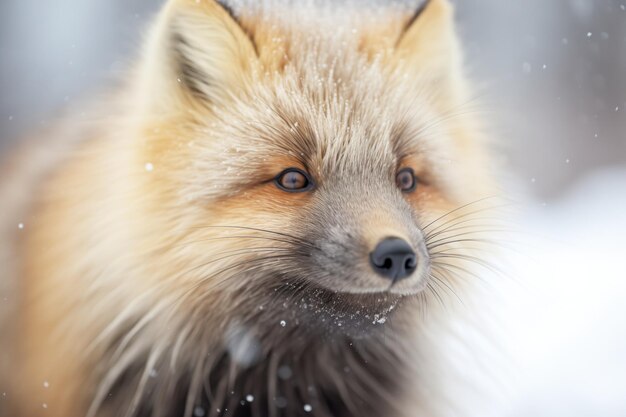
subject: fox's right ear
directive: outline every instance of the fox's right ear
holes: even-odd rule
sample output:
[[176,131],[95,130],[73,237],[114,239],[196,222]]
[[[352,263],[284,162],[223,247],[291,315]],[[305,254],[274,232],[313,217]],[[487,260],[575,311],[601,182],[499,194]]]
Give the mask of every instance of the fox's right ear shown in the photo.
[[258,61],[256,49],[252,37],[244,29],[231,9],[216,0],[170,0],[157,23],[149,45],[146,60],[146,67],[142,68],[141,74],[152,101],[151,105],[161,109],[172,104],[175,99],[196,101],[199,105],[219,105],[234,95],[249,82],[251,72]]
[[409,19],[406,23],[395,46],[394,58],[398,64],[431,78],[444,80],[457,73],[461,70],[461,55],[457,37],[454,26],[453,7],[449,0],[422,0],[421,5]]

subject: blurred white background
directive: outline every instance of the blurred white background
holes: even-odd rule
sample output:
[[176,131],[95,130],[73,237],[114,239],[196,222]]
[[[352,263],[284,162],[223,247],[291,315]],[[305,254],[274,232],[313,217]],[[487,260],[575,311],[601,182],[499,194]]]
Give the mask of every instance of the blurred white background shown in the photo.
[[[503,280],[499,316],[504,328],[498,342],[512,359],[518,372],[512,395],[504,405],[489,407],[492,417],[609,417],[626,416],[626,189],[626,0],[530,0],[519,2],[496,0],[457,0],[457,15],[471,73],[480,83],[480,99],[485,105],[507,169],[505,183],[512,199],[520,202],[515,228],[520,230],[519,252],[505,250],[514,280]],[[59,0],[44,2],[33,0],[3,0],[0,4],[0,153],[27,132],[52,123],[60,110],[93,92],[106,90],[123,71],[138,49],[144,28],[163,1],[152,0],[109,0],[103,1]]]

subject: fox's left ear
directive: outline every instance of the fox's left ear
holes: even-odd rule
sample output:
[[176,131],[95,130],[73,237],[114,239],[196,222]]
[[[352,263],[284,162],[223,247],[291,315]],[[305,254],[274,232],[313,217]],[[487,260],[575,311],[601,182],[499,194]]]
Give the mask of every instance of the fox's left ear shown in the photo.
[[454,18],[453,7],[448,0],[425,0],[422,4],[406,23],[397,42],[393,56],[393,60],[396,64],[406,66],[405,68],[417,73],[421,76],[436,79],[452,77],[459,74],[461,67],[461,53],[454,25]]
[[241,91],[250,80],[250,75],[258,59],[254,41],[230,8],[218,0],[169,0],[160,17],[155,28],[156,33],[151,38],[146,59],[147,69],[142,74],[151,74],[154,78],[144,82],[150,91],[148,95],[152,97],[151,107],[156,104],[161,110],[169,111],[178,101],[193,102],[199,105],[222,105],[231,97]]

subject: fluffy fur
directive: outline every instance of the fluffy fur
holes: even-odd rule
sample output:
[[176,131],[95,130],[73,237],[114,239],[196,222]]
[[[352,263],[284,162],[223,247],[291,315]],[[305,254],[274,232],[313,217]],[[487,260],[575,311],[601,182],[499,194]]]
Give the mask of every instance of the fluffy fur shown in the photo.
[[[311,415],[319,417],[437,416],[449,405],[440,385],[440,336],[451,294],[463,294],[469,280],[465,263],[479,257],[466,241],[479,242],[479,230],[472,224],[482,200],[494,194],[480,124],[468,109],[471,99],[464,78],[451,7],[446,0],[433,0],[411,12],[400,6],[360,8],[349,4],[232,4],[228,7],[213,0],[170,0],[148,36],[145,53],[127,88],[96,113],[97,119],[72,134],[58,134],[64,150],[68,137],[80,137],[79,143],[42,161],[19,162],[2,193],[17,208],[3,215],[3,259],[13,260],[11,270],[5,262],[2,279],[11,300],[3,303],[4,342],[0,410],[3,416],[101,417],[232,416],[269,417]],[[370,269],[368,255],[378,241],[391,235],[409,241],[420,257],[418,273],[392,287]],[[293,195],[278,189],[271,180],[289,166],[304,169],[316,179],[315,191]],[[394,182],[395,174],[402,167],[412,167],[421,181],[413,194],[401,194]],[[27,186],[30,195],[17,197]]]

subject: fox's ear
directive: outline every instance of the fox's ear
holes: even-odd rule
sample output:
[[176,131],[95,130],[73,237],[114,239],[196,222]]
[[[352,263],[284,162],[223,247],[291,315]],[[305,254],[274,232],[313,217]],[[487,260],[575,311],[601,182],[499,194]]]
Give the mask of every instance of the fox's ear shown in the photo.
[[402,65],[407,65],[422,75],[435,78],[448,77],[457,73],[461,67],[461,54],[454,26],[453,7],[448,0],[425,0],[422,4],[406,23],[397,42],[394,54],[394,60]]
[[242,88],[249,81],[252,68],[258,60],[255,46],[251,37],[243,28],[231,9],[216,0],[170,0],[165,9],[155,29],[157,33],[149,47],[147,67],[143,74],[149,73],[156,74],[149,87],[160,91],[153,90],[151,96],[162,103],[176,97],[196,101],[201,104],[219,104]]

